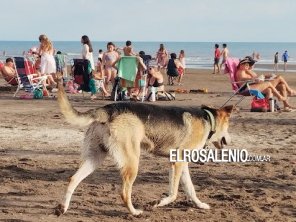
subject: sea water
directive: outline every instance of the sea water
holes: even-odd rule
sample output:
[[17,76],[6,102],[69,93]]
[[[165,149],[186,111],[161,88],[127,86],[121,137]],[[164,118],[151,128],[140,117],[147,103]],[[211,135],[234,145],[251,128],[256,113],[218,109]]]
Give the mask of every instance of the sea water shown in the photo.
[[[273,64],[275,52],[279,52],[279,63],[282,63],[281,58],[282,53],[287,49],[289,56],[288,64],[296,64],[296,43],[276,42],[271,42],[265,43],[261,42],[131,42],[135,52],[143,51],[148,55],[155,57],[160,44],[163,43],[169,54],[174,52],[178,55],[181,49],[185,51],[187,68],[195,68],[206,69],[213,68],[214,44],[218,43],[220,46],[220,50],[222,50],[222,44],[226,43],[231,57],[243,58],[248,55],[252,55],[255,52],[260,54],[259,64]],[[28,51],[32,47],[38,47],[39,43],[38,41],[0,41],[0,59],[3,60],[8,56],[19,56]],[[81,57],[82,44],[78,41],[53,41],[54,48],[58,51],[65,53],[68,55],[69,60]],[[95,59],[98,55],[99,48],[106,52],[107,42],[101,41],[92,41]],[[122,48],[125,46],[125,42],[114,42],[116,46]]]

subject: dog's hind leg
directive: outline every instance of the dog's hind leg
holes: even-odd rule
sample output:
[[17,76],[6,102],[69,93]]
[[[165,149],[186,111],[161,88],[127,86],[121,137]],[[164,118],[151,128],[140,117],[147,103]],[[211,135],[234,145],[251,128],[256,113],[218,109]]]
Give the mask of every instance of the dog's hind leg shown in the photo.
[[[121,196],[125,205],[126,205],[131,214],[136,215],[134,216],[139,215],[143,213],[143,211],[138,209],[135,209],[132,203],[131,196],[132,190],[132,186],[136,178],[138,171],[139,159],[139,155],[138,155],[134,153],[129,153],[128,155],[128,159],[126,159],[125,163],[121,169],[121,174],[123,182],[122,192]],[[139,144],[139,148],[140,150],[140,146]]]
[[155,207],[168,205],[169,204],[176,200],[178,192],[178,190],[181,174],[182,174],[183,166],[184,163],[180,162],[175,163],[171,164],[171,166],[169,174],[169,196],[162,199],[161,200],[158,205],[157,203],[155,206]]
[[207,204],[202,202],[197,198],[193,183],[192,182],[189,171],[188,165],[187,161],[186,163],[184,163],[183,169],[181,177],[181,184],[183,185],[184,189],[185,192],[188,197],[189,198],[194,202],[196,206],[202,209],[210,209],[210,206]]
[[83,162],[78,170],[70,179],[69,185],[68,185],[65,197],[64,198],[63,204],[60,204],[56,207],[55,212],[56,215],[59,216],[62,214],[64,214],[67,210],[68,209],[72,194],[80,182],[93,172],[101,161],[106,155],[105,153],[101,152],[102,156],[100,158],[96,159],[87,159],[84,161]]

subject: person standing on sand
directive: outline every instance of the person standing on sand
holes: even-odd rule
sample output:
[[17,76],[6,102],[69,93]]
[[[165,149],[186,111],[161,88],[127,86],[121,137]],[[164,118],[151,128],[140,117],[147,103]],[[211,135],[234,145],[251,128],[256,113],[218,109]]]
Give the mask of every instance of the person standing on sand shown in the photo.
[[81,38],[81,42],[83,46],[82,47],[82,58],[85,59],[89,60],[92,69],[94,72],[95,68],[93,54],[93,50],[91,42],[88,36],[84,35]]
[[178,69],[179,72],[178,85],[182,85],[182,83],[181,82],[183,77],[185,73],[186,67],[185,57],[185,53],[184,50],[180,50],[180,52],[178,58],[178,59],[182,66],[181,65]]
[[277,74],[278,71],[278,52],[276,52],[274,56],[274,69]]
[[[47,78],[52,87],[52,92],[56,92],[57,90],[57,84],[54,80],[53,76],[56,72],[56,64],[53,54],[54,56],[54,49],[52,43],[47,36],[43,34],[39,36],[40,47],[39,45],[39,53],[37,53],[41,56],[40,69],[41,75],[47,75]],[[43,90],[44,96],[48,96],[48,92],[46,88],[46,83],[44,83],[44,88]]]
[[217,74],[221,73],[220,72],[220,68],[219,64],[221,53],[220,54],[219,44],[215,44],[214,59],[214,69],[212,74],[216,74],[216,67],[217,69]]
[[107,45],[107,51],[103,53],[102,61],[102,65],[104,70],[105,78],[105,88],[108,89],[108,85],[111,80],[112,84],[114,83],[114,80],[117,74],[117,71],[115,67],[114,66],[115,64],[118,60],[119,59],[119,55],[117,51],[115,51],[115,44],[112,42],[108,42]]
[[156,57],[156,61],[157,65],[160,69],[165,68],[166,65],[168,60],[168,53],[166,49],[165,49],[163,44],[160,44],[160,47],[157,53]]
[[227,59],[229,55],[229,51],[227,47],[227,44],[223,43],[225,44],[222,45],[223,49],[221,53],[222,57],[222,61],[220,65],[220,71],[222,69],[222,65],[224,65],[226,61],[226,59]]
[[287,50],[283,53],[282,58],[283,62],[284,60],[284,72],[286,72],[287,68],[287,64],[289,56]]

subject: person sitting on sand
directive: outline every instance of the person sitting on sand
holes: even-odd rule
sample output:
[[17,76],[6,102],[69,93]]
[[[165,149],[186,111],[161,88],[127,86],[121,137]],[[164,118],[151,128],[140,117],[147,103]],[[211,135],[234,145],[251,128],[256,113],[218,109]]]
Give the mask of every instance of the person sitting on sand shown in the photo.
[[1,70],[3,77],[8,83],[12,85],[16,85],[18,84],[17,82],[17,78],[16,71],[14,66],[13,59],[11,58],[7,58],[5,63]]
[[102,91],[104,97],[109,97],[111,96],[107,91],[105,88],[104,83],[104,79],[102,73],[103,72],[97,72],[93,71],[92,76],[90,80],[89,87],[90,85],[91,96],[91,100],[97,99],[96,94],[98,91]]
[[164,79],[162,73],[155,67],[151,67],[153,66],[149,67],[148,72],[150,77],[148,81],[148,86],[151,87],[156,87],[157,89],[157,91],[162,92],[164,91]]
[[180,75],[179,71],[177,70],[181,67],[183,68],[182,64],[177,59],[177,57],[175,53],[171,53],[171,57],[168,62],[167,67],[168,83],[168,85],[174,85],[174,79]]
[[[282,101],[284,105],[284,111],[292,111],[293,107],[288,103],[288,94],[289,96],[293,96],[296,94],[295,90],[291,89],[287,83],[282,76],[276,75],[278,76],[265,75],[264,77],[263,75],[258,78],[258,75],[252,70],[252,66],[257,62],[250,57],[245,57],[247,58],[242,59],[239,63],[236,75],[237,79],[238,82],[242,82],[250,80],[254,81],[250,83],[249,84],[250,89],[255,89],[260,91],[265,94],[266,94],[267,99],[272,98],[273,95],[277,97],[279,101]],[[270,80],[266,81],[265,82],[265,78]]]

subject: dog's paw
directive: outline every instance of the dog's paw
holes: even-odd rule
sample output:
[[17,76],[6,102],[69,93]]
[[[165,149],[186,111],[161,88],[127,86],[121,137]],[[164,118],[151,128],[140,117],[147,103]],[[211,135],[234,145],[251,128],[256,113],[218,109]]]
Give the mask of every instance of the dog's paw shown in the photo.
[[138,216],[142,214],[144,212],[142,210],[136,209],[132,212],[131,212],[133,216]]
[[204,203],[199,203],[197,206],[201,209],[210,209],[210,206],[208,204]]
[[65,213],[65,209],[64,205],[60,204],[55,208],[54,214],[57,216],[59,216]]

